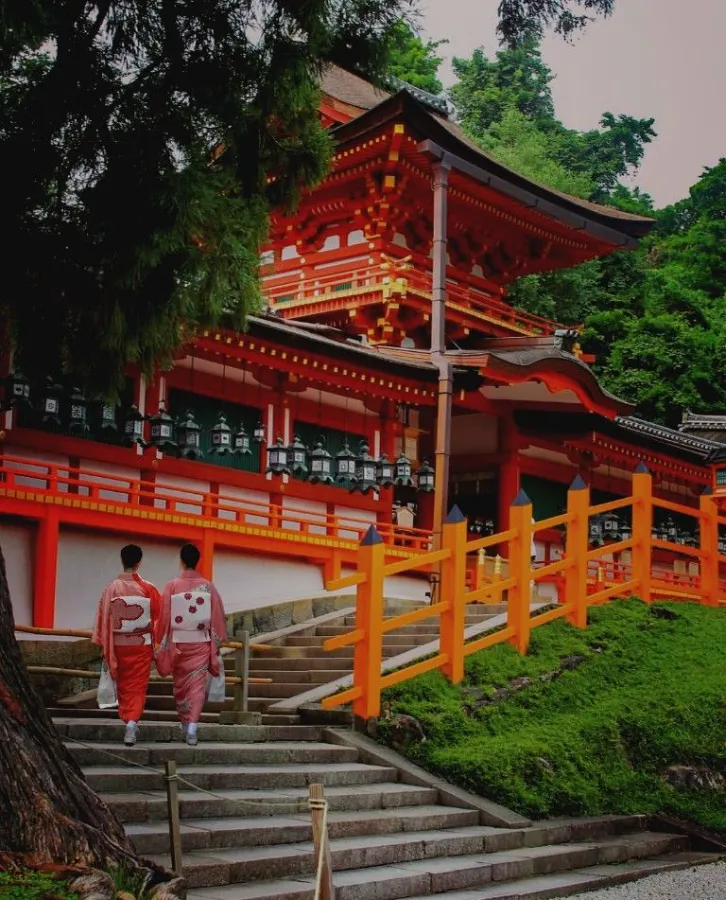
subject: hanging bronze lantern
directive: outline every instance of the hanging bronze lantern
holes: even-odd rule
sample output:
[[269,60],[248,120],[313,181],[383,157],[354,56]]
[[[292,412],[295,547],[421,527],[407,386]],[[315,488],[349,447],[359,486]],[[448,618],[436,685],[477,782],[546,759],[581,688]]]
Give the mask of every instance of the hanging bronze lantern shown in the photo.
[[307,477],[308,472],[307,459],[307,448],[301,441],[299,436],[295,435],[293,442],[288,448],[288,463],[293,474],[303,477]]
[[201,428],[196,422],[192,411],[188,411],[186,419],[177,424],[177,445],[179,456],[191,459],[196,459],[201,458],[202,454],[201,447]]
[[266,438],[265,427],[263,421],[259,420],[254,429],[253,434],[253,439],[256,443],[261,444],[265,442]]
[[251,444],[249,435],[245,432],[244,424],[241,422],[238,429],[233,436],[233,451],[234,455],[251,455]]
[[416,474],[416,487],[419,492],[426,493],[430,493],[434,491],[435,483],[435,471],[425,459],[422,465],[418,470]]
[[395,462],[395,485],[398,487],[409,487],[413,486],[412,467],[410,460],[402,453]]
[[144,417],[139,411],[136,405],[131,405],[126,413],[124,417],[123,438],[124,443],[128,445],[137,444],[145,446],[143,438],[143,430]]
[[288,463],[288,448],[284,443],[281,437],[278,437],[275,443],[268,448],[268,466],[266,472],[276,476],[280,476],[284,474],[290,474]]
[[326,450],[322,441],[318,441],[315,448],[310,455],[310,473],[307,479],[312,483],[333,484],[333,479],[332,471],[333,465],[333,460],[331,454]]
[[155,415],[149,417],[150,429],[150,444],[157,449],[166,452],[172,452],[176,450],[177,446],[174,440],[174,420],[166,411],[163,404],[161,404],[158,411]]
[[63,387],[48,376],[40,397],[39,404],[39,410],[41,414],[41,424],[52,427],[61,427],[61,422],[60,414],[61,410],[61,398],[63,394]]
[[68,403],[68,430],[70,434],[77,434],[84,435],[88,433],[89,429],[87,422],[88,402],[81,389],[77,387],[72,389]]
[[387,488],[392,486],[395,480],[394,463],[388,459],[384,452],[376,462],[376,481],[379,486]]
[[341,451],[336,455],[335,462],[335,481],[338,483],[352,482],[355,478],[356,458],[346,441]]
[[376,480],[377,468],[376,462],[369,452],[369,447],[366,441],[361,441],[359,455],[355,461],[355,482],[351,489],[355,491],[359,491],[365,494],[372,489],[376,489],[378,485]]
[[109,402],[101,404],[100,415],[99,429],[102,435],[111,437],[116,434],[118,430],[118,426],[116,418],[116,405]]
[[5,399],[3,405],[4,409],[17,405],[29,405],[31,393],[31,385],[27,378],[18,371],[14,371],[6,380],[5,385]]
[[220,412],[217,423],[211,429],[211,445],[208,452],[211,455],[218,455],[222,456],[232,452],[232,434],[231,429],[227,424],[225,415]]

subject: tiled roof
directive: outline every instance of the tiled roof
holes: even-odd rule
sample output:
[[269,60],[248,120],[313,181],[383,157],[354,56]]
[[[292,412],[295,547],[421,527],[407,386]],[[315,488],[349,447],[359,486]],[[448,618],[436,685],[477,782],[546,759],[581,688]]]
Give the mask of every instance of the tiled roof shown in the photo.
[[584,227],[589,222],[603,225],[629,238],[642,237],[654,224],[654,219],[636,215],[566,194],[531,180],[504,165],[481,149],[455,122],[424,105],[409,90],[402,90],[394,95],[386,95],[358,76],[338,69],[330,69],[323,83],[323,90],[335,92],[331,95],[360,109],[361,113],[351,121],[334,128],[334,133],[339,143],[361,139],[365,134],[398,117],[405,117],[422,140],[429,139],[446,151],[481,169],[492,182],[495,178],[514,189],[532,194],[531,205],[548,204],[582,217]]
[[629,432],[639,434],[670,446],[688,450],[705,460],[716,450],[723,447],[723,444],[704,438],[682,433],[682,432],[643,420],[636,417],[627,416],[615,418],[617,425]]
[[376,87],[362,77],[335,65],[329,65],[325,71],[322,79],[321,88],[324,93],[344,103],[362,110],[368,110],[392,95]]

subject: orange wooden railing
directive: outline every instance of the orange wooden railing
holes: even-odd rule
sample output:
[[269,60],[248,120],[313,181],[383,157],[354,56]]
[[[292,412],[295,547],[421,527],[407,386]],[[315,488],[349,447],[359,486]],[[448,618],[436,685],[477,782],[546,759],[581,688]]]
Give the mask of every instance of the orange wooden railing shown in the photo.
[[[521,491],[511,508],[508,531],[468,542],[466,520],[455,508],[443,528],[441,549],[386,564],[383,538],[371,527],[360,545],[357,572],[330,585],[336,589],[357,584],[356,624],[353,630],[324,642],[326,652],[354,645],[353,687],[322,701],[327,709],[351,702],[355,714],[363,719],[380,715],[381,690],[438,668],[454,683],[462,681],[466,656],[504,641],[514,645],[521,654],[527,651],[531,630],[561,618],[580,628],[586,627],[589,606],[635,595],[650,603],[656,596],[696,601],[714,607],[725,601],[718,568],[726,559],[718,554],[718,525],[726,523],[719,515],[712,495],[703,495],[698,509],[655,498],[649,471],[641,464],[633,475],[632,496],[607,503],[591,506],[589,489],[579,477],[570,486],[566,513],[533,524],[530,499]],[[440,652],[429,658],[387,674],[381,674],[383,637],[387,632],[430,618],[439,618]],[[432,605],[384,619],[384,584],[387,576],[440,565],[440,594]],[[700,547],[688,547],[651,538],[654,506],[697,518],[700,526]],[[630,538],[591,549],[589,541],[589,517],[630,508],[633,527]],[[471,640],[465,640],[466,605],[477,601],[500,602],[506,600],[506,621],[502,629]],[[504,543],[509,548],[506,577],[474,579],[467,575],[467,555]],[[530,556],[532,536],[535,532],[566,525],[565,551],[561,559],[533,569]],[[652,565],[652,552],[658,547],[699,560],[699,576],[669,577]],[[556,606],[544,612],[531,612],[534,583],[559,580],[561,588]],[[602,558],[627,552],[632,556],[627,564]]]
[[[347,306],[350,295],[356,295],[358,305],[365,305],[365,295],[370,295],[370,302],[378,302],[382,290],[397,279],[404,279],[406,290],[430,300],[431,272],[403,260],[388,260],[384,255],[382,262],[362,265],[341,260],[328,268],[302,278],[303,270],[299,264],[295,270],[266,275],[263,282],[263,292],[276,308],[289,315],[304,314],[314,305],[318,311],[330,311]],[[561,326],[543,317],[514,308],[488,291],[463,283],[447,280],[447,305],[463,314],[484,320],[521,334],[534,335],[550,335]]]
[[[162,523],[169,520],[169,516],[180,517],[185,524],[203,528],[259,534],[261,529],[284,540],[306,541],[319,547],[323,537],[355,548],[370,525],[370,521],[347,514],[336,514],[247,499],[222,492],[202,492],[182,485],[169,486],[94,470],[85,466],[55,465],[30,458],[0,454],[0,496],[3,500],[3,511],[13,513],[12,502],[37,501],[41,503],[137,518],[156,519]],[[406,556],[427,550],[431,543],[431,531],[389,523],[380,523],[379,529],[390,554]]]

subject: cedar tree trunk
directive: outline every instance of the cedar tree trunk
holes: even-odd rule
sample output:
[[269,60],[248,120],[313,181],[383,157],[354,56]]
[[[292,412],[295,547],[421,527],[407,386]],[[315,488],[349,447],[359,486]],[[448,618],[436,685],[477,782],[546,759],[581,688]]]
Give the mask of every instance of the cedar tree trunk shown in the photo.
[[88,786],[79,767],[69,755],[27,673],[14,634],[14,622],[3,555],[0,549],[0,851],[22,854],[32,865],[63,864],[80,864],[104,868],[116,864],[137,869],[135,854],[121,826],[109,809]]

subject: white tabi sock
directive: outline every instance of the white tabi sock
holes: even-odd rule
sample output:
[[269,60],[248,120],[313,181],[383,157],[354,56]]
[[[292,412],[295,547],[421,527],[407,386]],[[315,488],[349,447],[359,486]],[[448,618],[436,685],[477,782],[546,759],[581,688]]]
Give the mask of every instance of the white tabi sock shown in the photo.
[[186,730],[187,734],[193,735],[196,734],[197,728],[197,723],[188,723]]
[[130,720],[126,723],[127,727],[131,727],[136,728],[137,726],[137,722],[133,720]]

